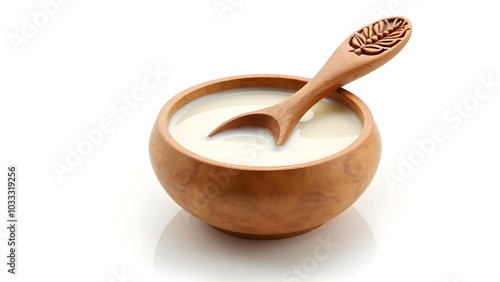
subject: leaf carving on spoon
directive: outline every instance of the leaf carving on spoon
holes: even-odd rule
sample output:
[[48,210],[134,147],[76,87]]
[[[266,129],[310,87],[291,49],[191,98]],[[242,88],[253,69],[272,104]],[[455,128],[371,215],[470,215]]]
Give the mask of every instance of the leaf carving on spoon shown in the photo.
[[410,28],[409,22],[401,18],[396,17],[392,18],[387,18],[366,26],[353,34],[349,42],[350,45],[353,49],[349,51],[359,55],[375,55],[380,54],[400,42]]

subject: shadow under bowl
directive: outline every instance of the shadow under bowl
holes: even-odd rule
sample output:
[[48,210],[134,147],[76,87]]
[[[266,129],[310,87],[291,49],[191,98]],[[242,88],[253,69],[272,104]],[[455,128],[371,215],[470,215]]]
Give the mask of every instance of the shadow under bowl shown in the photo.
[[320,226],[345,210],[355,202],[367,188],[376,172],[380,160],[381,150],[381,141],[379,132],[369,108],[355,95],[342,88],[331,94],[329,98],[338,101],[353,111],[362,123],[362,129],[357,140],[341,151],[318,160],[301,164],[285,166],[262,167],[234,165],[213,160],[196,154],[186,149],[171,136],[168,126],[172,115],[185,104],[199,97],[227,90],[243,88],[258,87],[298,90],[309,81],[305,78],[283,75],[245,75],[219,79],[199,84],[183,91],[172,98],[160,111],[151,133],[149,148],[152,165],[158,180],[172,199],[188,212],[216,229],[235,236],[256,239],[275,239],[291,237],[308,232]]

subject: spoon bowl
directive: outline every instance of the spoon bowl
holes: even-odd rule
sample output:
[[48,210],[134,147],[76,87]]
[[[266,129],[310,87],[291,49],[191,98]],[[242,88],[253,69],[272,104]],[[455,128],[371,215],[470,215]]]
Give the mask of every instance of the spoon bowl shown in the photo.
[[304,86],[289,98],[275,105],[266,108],[236,116],[223,123],[212,131],[209,135],[209,138],[221,132],[244,127],[254,127],[269,130],[274,137],[276,146],[283,145],[292,133],[296,125],[305,113],[315,104],[340,87],[378,68],[390,60],[401,51],[408,41],[412,30],[410,21],[402,17],[392,17],[380,20],[363,27],[347,38],[335,51],[318,73]]

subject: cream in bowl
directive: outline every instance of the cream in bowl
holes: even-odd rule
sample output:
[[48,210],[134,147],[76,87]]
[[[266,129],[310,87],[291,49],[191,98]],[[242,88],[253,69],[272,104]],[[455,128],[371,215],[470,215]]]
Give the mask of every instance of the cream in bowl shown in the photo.
[[[304,115],[293,134],[281,148],[275,146],[272,137],[262,130],[238,130],[224,132],[209,138],[207,134],[227,118],[249,110],[253,107],[264,107],[288,96],[306,84],[309,79],[280,75],[246,75],[219,79],[199,84],[183,91],[175,96],[163,106],[152,129],[149,148],[152,166],[159,181],[170,197],[186,211],[215,228],[232,235],[249,238],[270,239],[291,237],[313,230],[345,210],[357,200],[369,185],[376,171],[380,159],[381,147],[380,135],[369,109],[358,97],[346,90],[340,89],[330,95]],[[333,114],[331,120],[327,119],[328,114]]]
[[286,89],[264,88],[248,88],[244,89],[234,89],[212,94],[198,98],[186,104],[173,115],[169,123],[169,130],[173,138],[184,147],[194,153],[218,161],[233,164],[249,166],[283,166],[304,163],[320,159],[341,151],[356,140],[361,130],[361,123],[355,113],[340,103],[331,99],[323,99],[307,112],[295,128],[289,140],[282,146],[276,146],[273,137],[268,131],[255,128],[246,128],[226,131],[211,137],[207,137],[212,130],[224,121],[241,113],[259,109],[276,104],[291,96],[294,92]]

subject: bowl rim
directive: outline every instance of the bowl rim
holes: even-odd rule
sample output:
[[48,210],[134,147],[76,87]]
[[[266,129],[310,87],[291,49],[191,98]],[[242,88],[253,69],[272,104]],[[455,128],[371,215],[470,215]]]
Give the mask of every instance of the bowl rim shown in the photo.
[[[176,150],[186,156],[197,161],[225,169],[230,169],[244,171],[280,171],[301,169],[318,165],[338,159],[346,155],[351,153],[363,144],[373,131],[375,126],[375,122],[371,113],[368,107],[361,99],[351,92],[343,88],[338,89],[327,97],[334,98],[339,95],[340,102],[354,112],[359,119],[362,125],[361,131],[357,139],[345,148],[335,153],[319,159],[298,164],[277,166],[254,166],[234,164],[214,160],[195,153],[189,150],[176,141],[174,137],[170,134],[169,123],[172,116],[179,108],[198,97],[233,89],[258,87],[284,89],[283,87],[264,86],[234,87],[229,87],[223,90],[211,91],[186,101],[186,96],[202,89],[208,89],[212,86],[219,84],[226,84],[231,81],[254,79],[270,79],[293,80],[302,83],[306,83],[311,79],[303,77],[290,75],[266,74],[250,74],[225,77],[211,80],[195,85],[184,90],[175,95],[161,108],[154,126],[158,127],[157,129],[162,139]],[[173,107],[179,103],[184,103],[176,109]],[[345,104],[346,100],[353,103]]]

